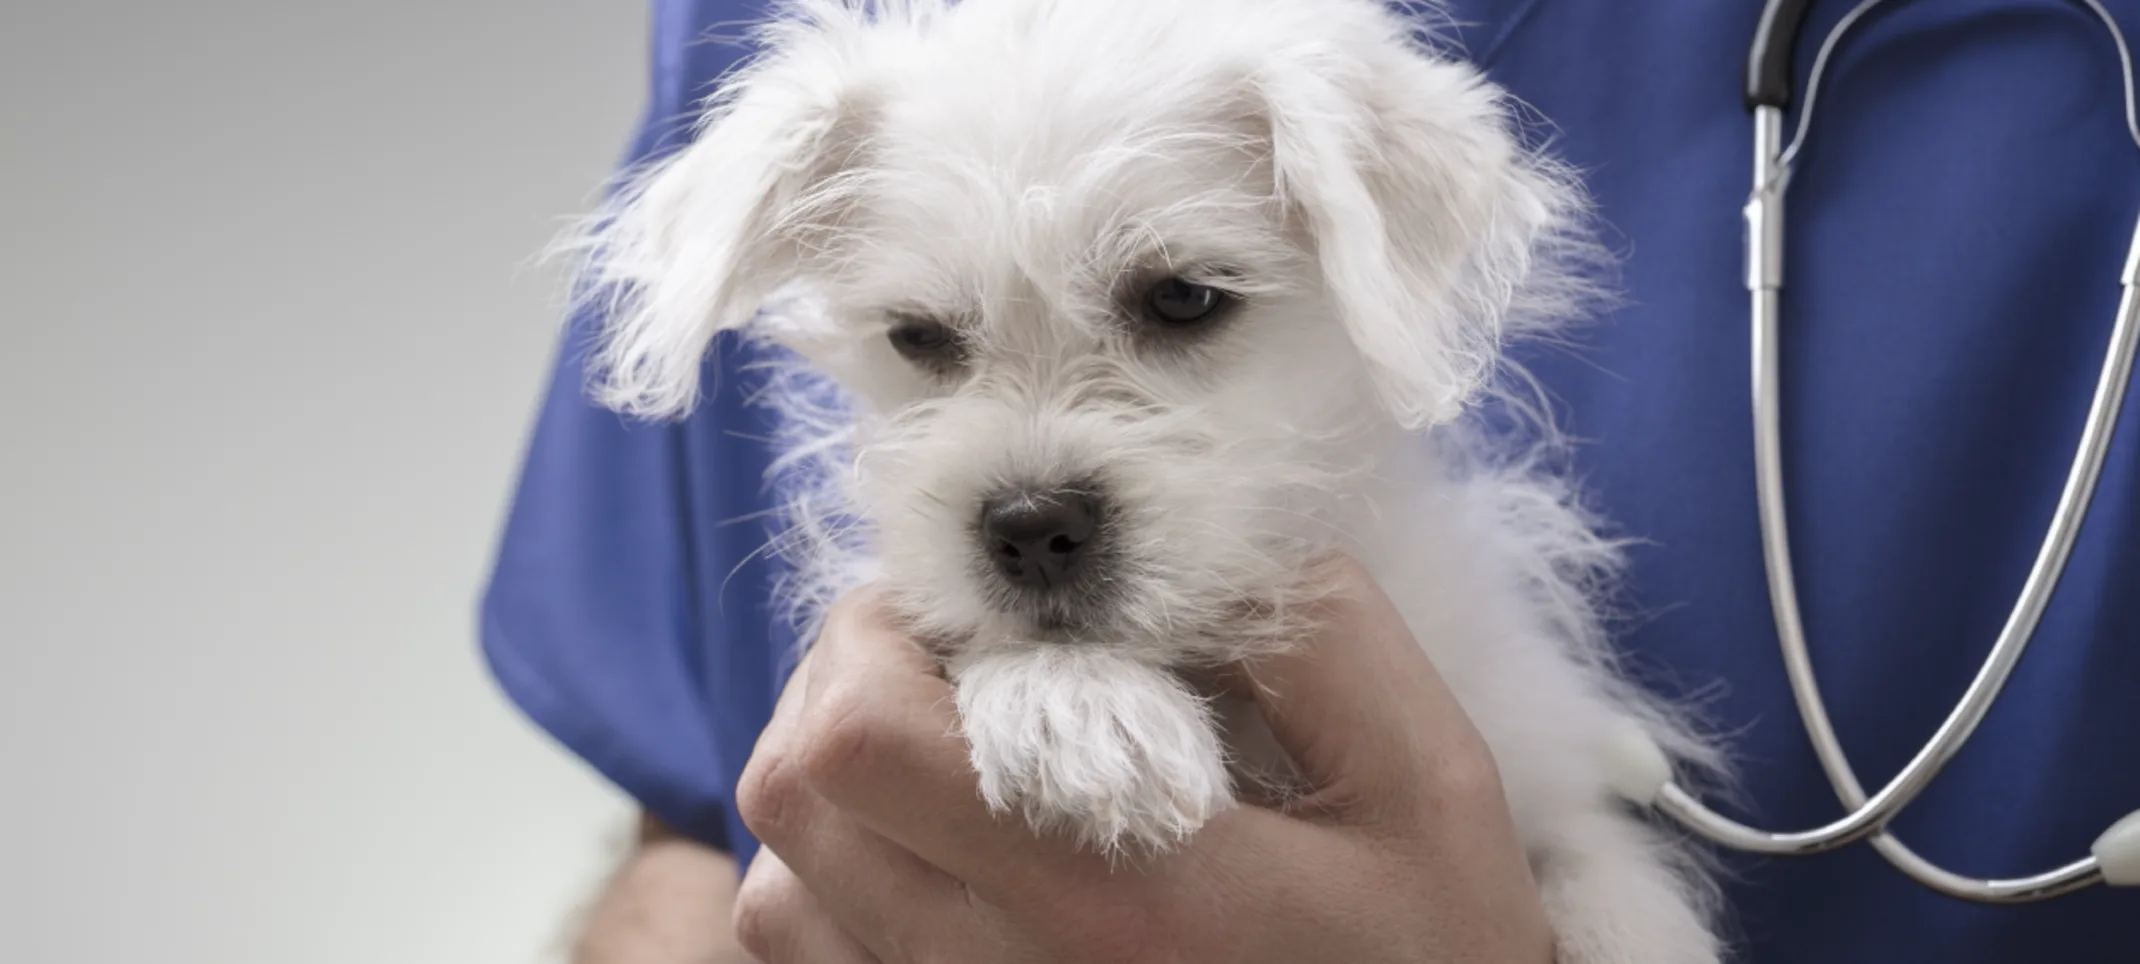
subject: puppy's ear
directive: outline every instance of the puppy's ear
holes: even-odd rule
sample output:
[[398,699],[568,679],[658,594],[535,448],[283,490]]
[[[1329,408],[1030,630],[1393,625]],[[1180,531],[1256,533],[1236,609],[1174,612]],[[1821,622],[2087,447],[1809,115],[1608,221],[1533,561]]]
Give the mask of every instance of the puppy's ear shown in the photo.
[[1303,49],[1259,65],[1257,86],[1271,130],[1277,191],[1312,242],[1333,303],[1393,416],[1409,428],[1455,419],[1491,378],[1505,338],[1573,309],[1582,285],[1557,263],[1575,249],[1583,204],[1570,179],[1520,145],[1505,97],[1467,65],[1442,61],[1399,36],[1344,49]]
[[840,31],[853,24],[795,20],[767,27],[760,38],[769,54],[732,74],[710,101],[692,143],[633,176],[574,244],[584,256],[576,290],[605,321],[590,369],[596,395],[607,406],[632,415],[680,417],[697,402],[701,364],[716,333],[749,323],[766,299],[798,274],[807,247],[840,222],[853,200],[838,175],[854,166],[865,143],[869,97]]

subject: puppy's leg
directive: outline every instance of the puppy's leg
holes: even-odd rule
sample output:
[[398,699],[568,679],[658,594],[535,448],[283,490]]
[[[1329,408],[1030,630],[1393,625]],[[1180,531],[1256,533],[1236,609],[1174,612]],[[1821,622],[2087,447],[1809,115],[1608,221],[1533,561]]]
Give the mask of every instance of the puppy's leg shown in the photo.
[[1677,872],[1669,846],[1654,830],[1623,814],[1603,809],[1570,816],[1537,851],[1536,872],[1547,915],[1557,935],[1559,964],[1717,964],[1723,951],[1710,926],[1710,898],[1700,884]]
[[1233,801],[1220,735],[1205,705],[1182,681],[1166,670],[1112,653],[1078,646],[1036,645],[993,651],[952,668],[958,707],[985,800],[996,811],[1019,810],[1038,831],[1068,831],[1082,844],[1111,853],[1123,850],[1164,851]]

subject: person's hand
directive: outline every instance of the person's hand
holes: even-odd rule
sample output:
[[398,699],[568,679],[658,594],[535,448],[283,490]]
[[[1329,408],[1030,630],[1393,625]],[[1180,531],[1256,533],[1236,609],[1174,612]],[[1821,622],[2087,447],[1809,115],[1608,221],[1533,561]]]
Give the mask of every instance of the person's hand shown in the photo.
[[734,938],[731,923],[738,887],[736,863],[728,854],[669,827],[651,813],[641,813],[636,841],[584,912],[568,958],[574,964],[747,964],[752,958]]
[[735,913],[739,939],[766,964],[1039,964],[1103,962],[1476,962],[1546,964],[1554,958],[1551,933],[1487,748],[1387,600],[1358,567],[1346,562],[1345,589],[1329,606],[1326,632],[1291,654],[1251,668],[1263,714],[1316,789],[1281,812],[1245,806],[1223,812],[1170,855],[1118,863],[1035,834],[1014,817],[992,815],[981,801],[957,728],[950,689],[925,652],[894,630],[867,592],[843,601],[785,692],[742,777],[739,804],[746,824],[765,846],[747,871]]

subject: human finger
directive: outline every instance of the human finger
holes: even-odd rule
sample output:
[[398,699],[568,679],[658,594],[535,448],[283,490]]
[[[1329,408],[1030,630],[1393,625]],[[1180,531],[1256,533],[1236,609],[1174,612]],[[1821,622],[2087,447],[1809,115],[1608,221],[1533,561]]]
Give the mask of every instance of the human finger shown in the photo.
[[824,906],[774,852],[761,850],[748,868],[735,905],[734,926],[738,942],[762,964],[881,964],[880,959],[852,936],[843,931]]
[[963,883],[997,907],[1054,898],[1066,881],[1104,877],[1108,867],[1098,855],[1079,853],[1068,841],[1040,837],[1016,819],[992,812],[983,801],[956,714],[952,689],[939,673],[934,660],[899,629],[878,598],[861,593],[836,606],[812,655],[815,661],[808,684],[808,708],[799,721],[797,755],[806,783],[821,797],[871,831]]
[[1332,590],[1315,608],[1317,632],[1301,645],[1248,666],[1252,694],[1276,741],[1300,767],[1313,793],[1308,802],[1321,807],[1376,809],[1384,804],[1404,807],[1434,796],[1439,786],[1464,787],[1489,776],[1493,761],[1484,743],[1392,601],[1356,561],[1341,557],[1328,562]]
[[775,765],[746,787],[742,795],[753,815],[752,832],[809,891],[840,928],[884,960],[898,961],[937,956],[935,949],[969,944],[982,924],[958,881],[865,827],[818,796],[790,772]]

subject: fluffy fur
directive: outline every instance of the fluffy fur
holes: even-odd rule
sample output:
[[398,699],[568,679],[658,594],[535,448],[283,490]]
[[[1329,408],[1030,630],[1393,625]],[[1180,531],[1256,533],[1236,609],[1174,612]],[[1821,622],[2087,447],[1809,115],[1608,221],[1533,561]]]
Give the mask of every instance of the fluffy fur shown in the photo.
[[[829,599],[866,579],[880,582],[915,632],[941,650],[989,803],[1102,848],[1167,848],[1235,799],[1240,747],[1182,672],[1272,651],[1304,638],[1303,607],[1324,589],[1305,576],[1318,553],[1346,550],[1376,574],[1494,751],[1568,964],[1688,964],[1717,960],[1706,885],[1686,850],[1619,806],[1599,743],[1618,726],[1638,725],[1691,768],[1714,766],[1715,753],[1667,708],[1616,673],[1599,612],[1619,556],[1552,465],[1557,444],[1502,355],[1511,339],[1552,335],[1583,307],[1584,203],[1574,179],[1526,144],[1506,96],[1423,37],[1417,19],[1365,0],[792,0],[756,37],[762,54],[724,81],[695,143],[635,173],[582,235],[585,292],[609,318],[594,368],[602,400],[636,416],[680,416],[696,404],[700,364],[716,334],[733,329],[778,349],[759,390],[788,426],[780,475],[788,525],[776,543],[795,573],[782,594],[807,640]],[[1009,593],[983,560],[973,522],[982,499],[1004,487],[1072,485],[1105,492],[1109,555],[1099,590],[1043,605]],[[1190,339],[1157,335],[1125,309],[1124,290],[1169,274],[1226,289],[1242,302],[1215,330]],[[915,365],[892,348],[887,330],[913,316],[945,322],[964,346],[957,365]]]

